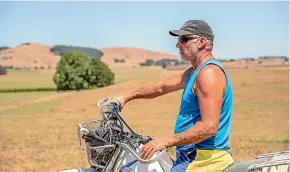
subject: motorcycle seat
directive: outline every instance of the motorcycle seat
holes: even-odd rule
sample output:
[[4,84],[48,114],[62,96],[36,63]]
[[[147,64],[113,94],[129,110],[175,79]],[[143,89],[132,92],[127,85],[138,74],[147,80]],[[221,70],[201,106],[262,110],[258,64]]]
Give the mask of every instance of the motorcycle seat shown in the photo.
[[224,172],[246,172],[249,167],[250,166],[254,164],[262,163],[266,161],[266,159],[264,158],[258,158],[260,159],[249,160],[241,162],[238,162],[224,170]]

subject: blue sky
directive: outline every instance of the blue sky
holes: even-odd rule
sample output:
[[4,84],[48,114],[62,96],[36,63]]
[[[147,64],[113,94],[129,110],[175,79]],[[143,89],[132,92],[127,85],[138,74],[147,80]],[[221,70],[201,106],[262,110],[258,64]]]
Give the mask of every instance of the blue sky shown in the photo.
[[0,38],[0,46],[7,46],[14,47],[25,42],[36,42],[48,45],[62,44],[66,45],[87,46],[95,48],[114,47],[136,47],[178,55],[178,51],[175,46],[177,39],[168,35],[168,30],[173,29],[179,29],[187,20],[194,19],[200,19],[205,20],[211,25],[215,35],[214,55],[220,59],[224,59],[250,57],[255,57],[269,55],[280,55],[289,56],[289,2],[285,1],[275,2],[226,2],[123,2],[57,2],[0,2],[0,25],[1,29]]

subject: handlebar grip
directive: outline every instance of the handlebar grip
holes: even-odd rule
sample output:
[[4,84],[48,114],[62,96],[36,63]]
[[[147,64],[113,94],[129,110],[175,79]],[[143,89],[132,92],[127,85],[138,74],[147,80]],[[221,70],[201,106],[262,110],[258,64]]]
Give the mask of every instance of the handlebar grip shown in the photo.
[[121,103],[117,100],[113,99],[111,100],[107,100],[110,98],[104,98],[100,100],[97,102],[97,105],[100,110],[105,106],[111,103],[115,103],[118,107],[119,111],[121,111]]

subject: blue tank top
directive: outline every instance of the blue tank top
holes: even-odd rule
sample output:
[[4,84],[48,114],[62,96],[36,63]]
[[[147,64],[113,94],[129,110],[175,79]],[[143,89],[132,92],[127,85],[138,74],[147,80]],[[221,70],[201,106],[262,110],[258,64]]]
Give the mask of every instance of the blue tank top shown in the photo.
[[220,120],[218,128],[216,135],[205,140],[199,143],[189,145],[185,146],[177,146],[176,149],[188,149],[193,150],[193,149],[216,150],[229,150],[230,148],[228,143],[230,130],[231,129],[232,119],[233,104],[232,89],[231,83],[227,73],[219,61],[211,59],[205,62],[199,66],[196,70],[192,69],[187,73],[186,84],[182,96],[180,108],[178,116],[176,122],[174,132],[175,134],[183,132],[187,130],[197,123],[200,119],[200,111],[197,97],[192,91],[193,86],[197,76],[199,73],[205,66],[210,64],[219,66],[224,73],[226,77],[226,88],[223,96],[222,103],[222,107],[220,116]]

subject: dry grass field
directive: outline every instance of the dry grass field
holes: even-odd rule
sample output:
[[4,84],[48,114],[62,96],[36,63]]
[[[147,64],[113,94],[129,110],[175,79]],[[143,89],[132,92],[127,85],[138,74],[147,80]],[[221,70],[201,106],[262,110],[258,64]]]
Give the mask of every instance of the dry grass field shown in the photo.
[[[62,93],[49,92],[17,93],[0,93],[0,171],[7,172],[37,172],[42,171],[53,172],[66,169],[89,166],[84,151],[78,147],[76,132],[76,125],[83,121],[96,119],[101,117],[97,110],[96,103],[100,98],[118,96],[137,88],[149,82],[154,82],[160,79],[177,74],[178,70],[167,71],[160,68],[148,67],[150,68],[131,68],[123,69],[119,68],[113,69],[116,75],[116,84],[108,87],[91,90],[66,92]],[[249,68],[245,69],[228,69],[234,89],[234,115],[230,143],[232,154],[237,161],[253,158],[259,154],[276,151],[289,150],[288,134],[289,130],[289,77],[288,68]],[[182,91],[178,91],[150,100],[136,100],[128,103],[121,113],[136,132],[145,135],[149,135],[155,138],[172,134],[175,120],[180,104],[180,98]],[[39,86],[53,86],[51,78],[52,74],[46,74],[41,77],[37,78],[38,74],[24,73],[20,72],[5,76],[4,80],[0,79],[0,87],[4,88],[18,86],[28,87],[35,84]],[[23,79],[16,82],[12,77]],[[174,157],[173,148],[169,154]]]
[[8,70],[8,75],[6,75],[0,76],[0,89],[17,88],[29,88],[48,87],[55,87],[55,85],[53,82],[53,74],[55,74],[51,71],[36,71],[38,72],[32,71],[22,71]]

